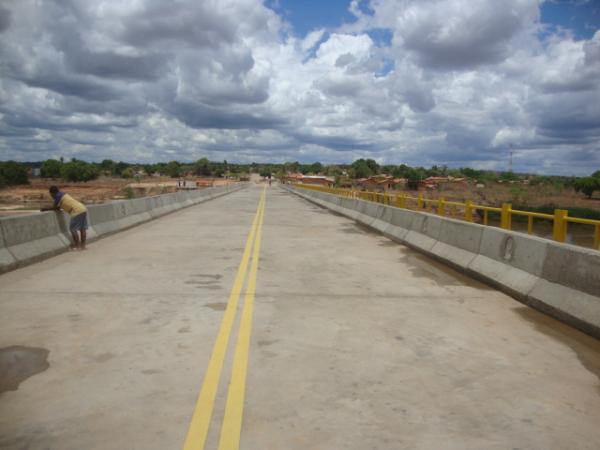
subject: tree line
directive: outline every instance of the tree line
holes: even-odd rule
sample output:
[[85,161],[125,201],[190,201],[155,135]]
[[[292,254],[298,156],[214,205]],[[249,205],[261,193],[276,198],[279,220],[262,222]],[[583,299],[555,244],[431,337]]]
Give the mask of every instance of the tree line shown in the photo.
[[390,164],[380,165],[375,160],[361,158],[349,164],[337,164],[325,165],[319,162],[304,164],[299,162],[242,164],[210,161],[204,157],[192,163],[173,161],[150,164],[139,164],[107,159],[100,162],[88,162],[76,159],[65,161],[61,159],[49,159],[42,162],[19,163],[14,161],[0,161],[0,187],[28,183],[28,168],[39,168],[43,178],[61,179],[71,182],[84,182],[96,179],[101,175],[125,178],[133,178],[138,176],[158,174],[177,178],[190,174],[198,176],[219,177],[229,176],[233,177],[244,176],[250,173],[258,173],[262,176],[282,177],[289,173],[300,173],[306,175],[322,175],[335,178],[337,184],[344,179],[353,179],[366,178],[383,174],[412,181],[418,181],[433,176],[451,176],[457,178],[466,178],[479,183],[505,182],[516,181],[527,178],[531,184],[550,184],[560,187],[571,187],[589,197],[596,191],[600,191],[600,169],[587,177],[541,176],[531,176],[509,172],[499,172],[467,168],[449,168],[444,165],[434,165],[430,168],[409,166],[405,164],[395,165]]

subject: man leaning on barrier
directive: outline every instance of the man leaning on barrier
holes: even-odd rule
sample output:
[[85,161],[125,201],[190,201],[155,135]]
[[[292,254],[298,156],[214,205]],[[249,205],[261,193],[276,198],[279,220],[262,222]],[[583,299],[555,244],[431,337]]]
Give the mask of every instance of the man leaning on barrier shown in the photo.
[[87,210],[86,206],[69,195],[60,191],[57,186],[51,186],[48,191],[55,202],[51,208],[42,208],[41,211],[56,211],[63,210],[71,216],[69,227],[73,239],[72,250],[85,250],[86,246],[86,231],[88,227],[87,222]]

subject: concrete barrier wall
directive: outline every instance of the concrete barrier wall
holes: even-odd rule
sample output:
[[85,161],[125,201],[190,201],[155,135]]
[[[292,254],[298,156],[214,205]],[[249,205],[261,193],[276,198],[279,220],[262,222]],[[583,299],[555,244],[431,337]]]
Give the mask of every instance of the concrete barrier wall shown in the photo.
[[[47,258],[66,251],[70,245],[69,218],[67,214],[60,212],[48,212],[31,215],[0,218],[0,274]],[[243,188],[246,185],[238,184],[191,191],[185,191],[152,197],[118,201],[99,205],[88,205],[88,241],[91,242],[99,238],[137,225],[177,210],[215,198]]]
[[555,317],[600,339],[600,252],[515,232],[447,218],[427,213],[412,211],[354,199],[342,198],[330,194],[284,186],[288,190],[304,198],[377,230],[389,238],[424,253],[509,294],[520,301]]

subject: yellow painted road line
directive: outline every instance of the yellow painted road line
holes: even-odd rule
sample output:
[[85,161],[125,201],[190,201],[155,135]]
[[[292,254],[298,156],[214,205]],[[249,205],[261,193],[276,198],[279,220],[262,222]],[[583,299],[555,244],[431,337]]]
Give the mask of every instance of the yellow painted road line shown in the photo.
[[239,450],[246,383],[248,361],[249,345],[252,325],[253,309],[260,251],[265,204],[263,202],[253,250],[252,262],[245,294],[244,304],[234,358],[224,417],[221,430],[218,450]]
[[265,193],[263,190],[249,235],[247,239],[244,251],[229,298],[222,322],[212,352],[202,386],[184,444],[184,450],[203,450],[208,432],[222,368],[233,324],[235,319],[238,303],[248,266],[251,250],[254,242],[264,200]]

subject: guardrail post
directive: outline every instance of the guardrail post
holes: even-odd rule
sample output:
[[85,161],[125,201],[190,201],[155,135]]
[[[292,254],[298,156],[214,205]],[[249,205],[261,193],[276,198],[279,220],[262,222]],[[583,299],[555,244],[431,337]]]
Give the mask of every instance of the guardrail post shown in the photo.
[[473,202],[469,200],[468,199],[465,203],[465,217],[464,215],[465,220],[469,222],[473,222]]
[[445,215],[445,200],[443,197],[441,199],[440,197],[438,201],[437,214],[443,216]]
[[399,194],[401,195],[397,195],[396,202],[397,206],[400,208],[405,208],[405,195],[403,194]]
[[593,248],[597,249],[595,250],[600,250],[600,224],[596,224],[595,227],[594,239]]
[[503,205],[502,203],[501,218],[501,228],[510,230],[511,228],[511,211],[512,205],[509,203],[504,203]]
[[555,209],[554,214],[553,239],[558,242],[566,242],[567,226],[567,221],[565,220],[568,214],[568,210]]
[[421,195],[420,193],[418,197],[417,208],[418,210],[422,210],[423,209],[423,205],[424,201],[422,193]]

